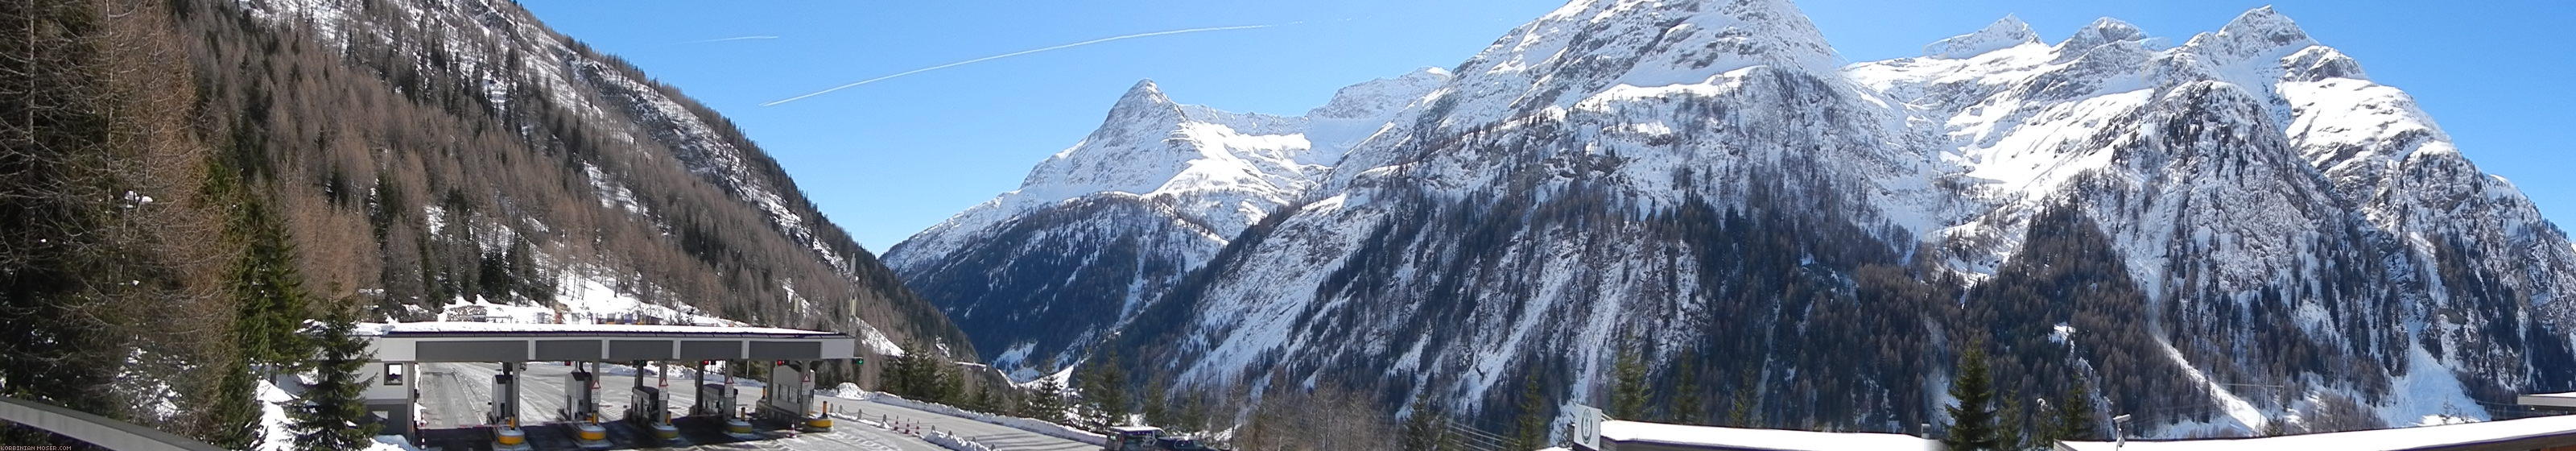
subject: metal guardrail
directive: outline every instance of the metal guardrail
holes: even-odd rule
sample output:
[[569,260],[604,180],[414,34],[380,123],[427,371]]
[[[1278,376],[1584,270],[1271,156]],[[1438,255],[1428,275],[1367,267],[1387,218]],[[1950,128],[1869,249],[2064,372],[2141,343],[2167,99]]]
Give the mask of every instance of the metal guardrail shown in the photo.
[[13,398],[0,397],[0,420],[36,428],[108,449],[120,451],[222,451],[218,447],[174,434],[66,408]]

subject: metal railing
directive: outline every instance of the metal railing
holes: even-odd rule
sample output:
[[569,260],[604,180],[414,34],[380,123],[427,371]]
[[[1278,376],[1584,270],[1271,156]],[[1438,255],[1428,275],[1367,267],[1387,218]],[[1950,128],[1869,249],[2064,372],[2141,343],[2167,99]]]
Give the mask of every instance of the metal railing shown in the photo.
[[0,420],[43,430],[108,449],[122,451],[221,451],[218,447],[174,434],[66,408],[13,398],[0,397]]

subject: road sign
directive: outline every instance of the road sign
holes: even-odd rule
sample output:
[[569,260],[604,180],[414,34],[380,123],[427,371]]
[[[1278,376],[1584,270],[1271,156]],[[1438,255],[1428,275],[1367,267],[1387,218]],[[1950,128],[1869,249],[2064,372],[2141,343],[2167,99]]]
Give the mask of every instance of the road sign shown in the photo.
[[1605,418],[1601,409],[1583,405],[1575,405],[1569,410],[1573,417],[1570,429],[1571,439],[1584,450],[1596,450],[1601,449],[1599,443],[1600,427]]

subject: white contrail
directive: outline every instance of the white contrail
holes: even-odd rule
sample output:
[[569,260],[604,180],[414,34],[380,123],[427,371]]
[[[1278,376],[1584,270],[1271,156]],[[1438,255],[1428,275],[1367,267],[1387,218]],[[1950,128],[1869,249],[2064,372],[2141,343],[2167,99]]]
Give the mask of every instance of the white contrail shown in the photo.
[[760,106],[772,106],[816,96],[871,83],[934,70],[1016,56],[1127,39],[1165,35],[1218,31],[1265,28],[1298,23],[1275,24],[1194,28],[1123,35],[995,55],[916,69],[850,83],[819,91],[765,103]]
[[708,43],[743,40],[766,39],[776,39],[780,38],[779,36],[765,35],[751,35],[749,36],[743,36],[723,38],[710,39],[682,42],[682,44]]

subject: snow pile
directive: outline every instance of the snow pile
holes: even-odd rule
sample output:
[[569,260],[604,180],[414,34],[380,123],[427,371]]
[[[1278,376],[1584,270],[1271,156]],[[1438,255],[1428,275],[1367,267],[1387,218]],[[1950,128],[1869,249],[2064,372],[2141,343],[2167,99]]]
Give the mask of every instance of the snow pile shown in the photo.
[[852,383],[844,382],[834,388],[822,391],[820,394],[827,396],[854,399],[865,399],[867,391]]
[[[1767,429],[1752,429],[1679,425],[1622,421],[1604,421],[1600,427],[1600,436],[1603,440],[1627,443],[1653,443],[1657,444],[1785,451],[1879,451],[1912,450],[1936,451],[1943,449],[1939,441],[1904,435],[1880,433],[1841,433]],[[2290,448],[2276,449],[2335,449],[2331,448]]]
[[951,450],[962,451],[994,451],[996,448],[968,439],[960,437],[945,431],[932,431],[921,436],[926,441]]
[[859,390],[855,385],[844,384],[835,390],[835,397],[863,400],[973,420],[1094,445],[1103,445],[1108,440],[1106,436],[1059,424],[1028,418],[999,415],[970,411],[947,405],[910,400],[892,394]]
[[[255,396],[260,405],[261,413],[260,419],[262,438],[256,449],[263,451],[281,451],[294,449],[292,442],[294,435],[292,421],[285,410],[285,405],[294,401],[296,394],[289,391],[289,386],[300,390],[291,377],[280,377],[275,379],[260,381],[256,389]],[[288,381],[289,385],[284,387],[278,385],[279,380]]]
[[366,451],[423,451],[409,442],[403,437],[398,435],[379,435],[374,438],[374,442],[369,445]]

